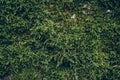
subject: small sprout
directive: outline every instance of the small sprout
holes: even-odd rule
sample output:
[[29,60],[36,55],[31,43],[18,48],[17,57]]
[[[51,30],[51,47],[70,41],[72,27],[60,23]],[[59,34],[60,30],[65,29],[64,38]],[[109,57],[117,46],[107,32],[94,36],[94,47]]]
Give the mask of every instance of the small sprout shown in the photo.
[[76,15],[74,13],[71,17],[71,19],[74,19]]

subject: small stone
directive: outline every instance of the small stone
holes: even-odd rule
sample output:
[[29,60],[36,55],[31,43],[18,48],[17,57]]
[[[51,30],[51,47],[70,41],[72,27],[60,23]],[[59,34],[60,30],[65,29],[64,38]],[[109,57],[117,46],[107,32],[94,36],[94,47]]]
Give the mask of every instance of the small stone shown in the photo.
[[113,12],[109,9],[105,12],[107,13],[111,13]]
[[87,7],[87,5],[86,4],[81,8],[86,9]]
[[86,11],[82,11],[84,15],[85,13],[86,15]]
[[71,17],[71,19],[74,19],[76,15],[74,13]]

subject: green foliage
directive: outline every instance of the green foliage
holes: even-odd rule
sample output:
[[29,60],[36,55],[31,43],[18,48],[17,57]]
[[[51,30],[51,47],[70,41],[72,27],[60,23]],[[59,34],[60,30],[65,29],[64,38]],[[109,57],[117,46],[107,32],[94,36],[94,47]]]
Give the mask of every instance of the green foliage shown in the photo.
[[0,3],[0,33],[0,79],[1,79],[9,75],[11,75],[12,80],[119,80],[120,76],[120,71],[119,73],[120,65],[120,56],[119,52],[120,44],[120,29],[119,24],[116,17],[114,19],[115,13],[113,12],[106,12],[105,10],[110,9],[105,7],[103,11],[103,6],[114,7],[110,10],[117,10],[110,1],[110,5],[106,0],[104,5],[104,0],[97,1],[95,0],[64,0],[60,1],[60,0],[55,1],[45,0],[13,0],[15,1],[9,0],[10,1],[5,0],[1,0]]

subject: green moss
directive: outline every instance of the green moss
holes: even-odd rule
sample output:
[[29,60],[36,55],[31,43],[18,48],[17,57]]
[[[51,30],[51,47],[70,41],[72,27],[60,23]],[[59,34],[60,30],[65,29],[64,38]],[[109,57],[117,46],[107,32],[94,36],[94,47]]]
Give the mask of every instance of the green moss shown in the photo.
[[[119,71],[120,59],[119,51],[120,37],[119,17],[115,17],[119,14],[118,7],[118,3],[115,7],[114,3],[116,3],[114,0],[113,3],[105,1],[103,4],[103,0],[98,1],[94,0],[91,1],[87,0],[82,1],[74,0],[63,1],[57,0],[59,1],[41,0],[12,0],[6,1],[8,0],[1,0],[0,3],[0,61],[0,78],[11,75],[12,80],[43,80],[41,79],[48,80],[114,80],[112,79],[118,80],[120,77]],[[105,12],[111,9],[112,13]],[[103,9],[104,6],[104,11]]]

